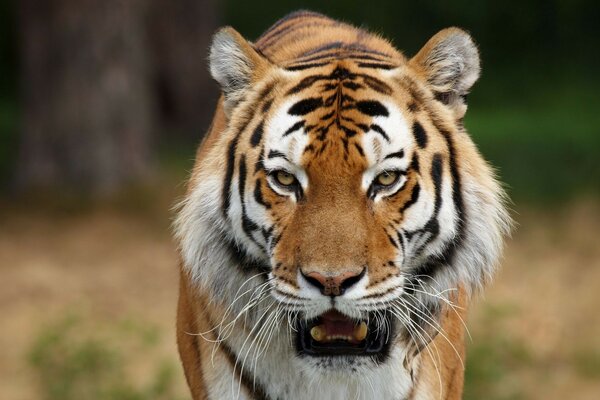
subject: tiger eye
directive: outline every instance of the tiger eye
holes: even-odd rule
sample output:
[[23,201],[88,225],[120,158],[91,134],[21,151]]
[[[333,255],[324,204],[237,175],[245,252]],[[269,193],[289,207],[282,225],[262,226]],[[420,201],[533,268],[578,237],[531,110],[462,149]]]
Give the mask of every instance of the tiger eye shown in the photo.
[[278,183],[284,186],[288,186],[292,185],[295,181],[295,179],[294,175],[282,170],[276,172],[275,177]]
[[398,172],[394,171],[387,171],[380,173],[376,178],[376,183],[382,186],[389,186],[395,183],[398,177]]

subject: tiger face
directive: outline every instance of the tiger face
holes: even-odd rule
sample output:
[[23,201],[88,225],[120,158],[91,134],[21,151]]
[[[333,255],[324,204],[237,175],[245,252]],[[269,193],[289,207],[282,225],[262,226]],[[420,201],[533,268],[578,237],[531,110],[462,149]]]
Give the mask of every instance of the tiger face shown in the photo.
[[[191,278],[226,308],[231,307],[242,313],[236,294],[247,293],[243,304],[258,303],[249,320],[268,325],[267,329],[294,339],[282,342],[296,362],[315,370],[362,371],[386,364],[398,346],[404,355],[421,350],[439,333],[437,318],[454,291],[478,288],[492,273],[509,220],[502,202],[503,193],[463,127],[466,94],[480,74],[478,52],[469,35],[455,27],[436,34],[414,58],[408,60],[380,38],[371,39],[385,48],[376,50],[366,46],[325,45],[292,59],[270,52],[267,37],[253,46],[229,27],[216,34],[210,53],[210,70],[223,89],[222,132],[205,142],[176,225],[183,259]],[[252,336],[252,322],[246,334]]]

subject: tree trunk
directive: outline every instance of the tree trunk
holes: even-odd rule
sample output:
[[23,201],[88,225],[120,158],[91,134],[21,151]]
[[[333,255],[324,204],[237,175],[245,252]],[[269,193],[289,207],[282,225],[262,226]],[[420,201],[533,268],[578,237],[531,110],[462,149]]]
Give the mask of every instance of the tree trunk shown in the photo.
[[20,0],[20,19],[22,78],[21,146],[18,154],[17,184],[21,189],[64,188],[93,193],[113,191],[128,183],[148,178],[153,171],[152,142],[153,111],[145,37],[145,0]]
[[217,0],[190,0],[162,1],[152,1],[149,30],[154,58],[154,80],[157,91],[161,123],[169,135],[176,133],[178,141],[190,142],[190,139],[195,142],[203,135],[209,124],[219,92],[217,85],[213,82],[208,73],[207,60],[209,43],[218,25],[218,13]]

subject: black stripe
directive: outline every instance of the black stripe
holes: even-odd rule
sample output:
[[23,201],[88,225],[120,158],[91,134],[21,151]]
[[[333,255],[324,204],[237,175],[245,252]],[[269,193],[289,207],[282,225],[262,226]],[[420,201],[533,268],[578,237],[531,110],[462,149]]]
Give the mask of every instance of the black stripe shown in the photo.
[[422,149],[424,149],[427,145],[428,140],[428,136],[422,125],[417,121],[416,120],[413,124],[412,131],[413,131],[413,135],[418,146]]
[[[271,82],[267,85],[258,93],[257,98],[262,101],[264,99],[268,97],[271,93],[276,85],[276,83],[275,82]],[[255,110],[250,110],[253,111]]]
[[301,64],[294,65],[287,67],[285,67],[286,70],[293,71],[303,70],[313,68],[321,67],[326,65],[330,63],[327,62],[323,62],[319,63],[315,63]]
[[306,121],[302,120],[297,122],[288,129],[282,136],[283,137],[285,137],[294,132],[298,130],[304,126],[305,122]]
[[383,116],[388,117],[389,113],[387,109],[384,105],[377,101],[370,100],[361,101],[357,102],[355,106],[358,110],[364,114],[371,116]]
[[263,206],[268,209],[272,208],[271,204],[265,201],[262,194],[262,185],[260,180],[256,180],[254,191],[254,197],[257,203]]
[[238,265],[242,270],[250,272],[255,274],[258,273],[268,273],[272,270],[268,264],[256,260],[247,253],[246,250],[236,243],[230,240],[225,240],[226,245],[230,256],[234,264]]
[[253,147],[257,147],[260,142],[262,138],[263,134],[264,121],[261,121],[255,129],[251,137],[250,142],[252,146]]
[[360,77],[362,77],[365,84],[375,91],[382,94],[388,95],[392,94],[392,88],[384,82],[378,79],[368,75],[363,74],[359,74]]
[[263,104],[262,109],[261,109],[263,113],[265,113],[269,111],[273,103],[274,99],[269,99],[271,100],[268,100]]
[[227,218],[228,210],[230,206],[231,188],[231,184],[234,170],[235,158],[235,152],[238,140],[240,139],[238,134],[234,139],[232,139],[228,147],[227,156],[225,177],[223,182],[222,195],[222,211],[225,218]]
[[463,199],[462,194],[460,174],[458,170],[455,147],[450,134],[442,129],[442,133],[446,139],[449,151],[449,155],[450,173],[453,180],[453,184],[452,188],[453,192],[453,200],[454,206],[457,216],[457,232],[452,241],[447,247],[447,248],[443,255],[443,261],[449,265],[453,264],[456,251],[463,244],[465,228],[464,223],[466,219]]
[[434,186],[435,190],[435,194],[434,217],[436,217],[439,212],[442,202],[442,197],[441,193],[442,187],[443,167],[443,163],[441,154],[438,153],[434,154],[431,166],[431,176]]
[[347,138],[349,138],[354,136],[358,133],[356,131],[352,129],[340,124],[340,128],[345,132]]
[[403,255],[407,254],[406,253],[405,248],[405,239],[403,235],[401,230],[398,230],[397,233],[398,242],[399,242]]
[[381,63],[375,63],[359,62],[358,65],[359,67],[366,68],[379,69],[390,70],[398,67],[394,66],[396,65]]
[[309,99],[304,99],[291,106],[289,110],[287,114],[300,116],[305,115],[309,113],[322,106],[323,102],[322,98],[307,98]]
[[416,102],[412,101],[407,105],[407,107],[411,112],[415,112],[419,111],[420,108]]
[[286,95],[290,95],[295,94],[305,89],[310,87],[320,80],[323,80],[328,79],[327,76],[323,75],[313,75],[315,76],[311,76],[304,78],[297,84],[287,91]]
[[389,137],[386,133],[379,125],[375,124],[371,124],[370,128],[374,131],[380,134],[388,143],[390,142],[390,138]]
[[[257,43],[261,48],[265,48],[272,42],[277,40],[282,35],[298,28],[305,27],[310,24],[303,23],[299,26],[293,22],[287,26],[281,26],[286,22],[300,18],[308,17],[325,19],[331,21],[331,19],[321,14],[309,11],[296,11],[284,17],[278,21],[259,37]],[[318,23],[318,25],[322,25],[322,23]],[[309,25],[315,25],[314,23]]]
[[344,43],[340,41],[335,41],[337,42],[331,42],[312,49],[305,52],[299,55],[298,58],[302,58],[303,59],[309,56],[328,50],[335,49],[339,49],[343,47]]
[[265,49],[272,46],[276,46],[277,41],[282,37],[287,34],[291,34],[299,29],[320,28],[335,26],[339,24],[338,22],[326,18],[330,21],[323,21],[310,23],[294,24],[287,26],[282,27],[279,31],[273,34],[270,38],[266,39],[262,39],[261,42],[257,42],[261,49]]
[[398,243],[396,241],[390,234],[386,232],[386,234],[390,242],[394,247],[398,249],[400,247]]
[[419,157],[417,153],[414,153],[413,156],[411,163],[410,168],[417,173],[420,174],[420,166]]
[[364,88],[364,86],[358,83],[351,81],[347,81],[342,83],[342,85],[347,88],[355,91],[359,89]]
[[240,196],[241,208],[241,214],[242,229],[247,236],[255,245],[261,249],[266,252],[266,248],[253,237],[253,232],[258,230],[259,226],[250,218],[248,216],[246,212],[245,195],[245,184],[247,172],[246,167],[246,162],[245,155],[242,155],[241,159],[240,159],[238,188]]
[[271,159],[274,158],[282,158],[286,160],[287,161],[289,161],[285,154],[276,150],[270,150],[267,156],[267,158]]
[[[247,371],[241,370],[241,372],[239,366],[235,371],[239,378],[242,384],[248,393],[252,396],[253,400],[270,400],[270,398],[267,394],[265,390],[260,383],[250,377],[247,373]],[[224,341],[220,342],[220,347],[230,364],[233,372],[234,367],[236,366],[236,362],[237,358],[235,354],[232,350]],[[235,376],[236,381],[239,379]]]
[[399,210],[400,213],[404,213],[407,209],[413,205],[418,201],[420,193],[420,187],[419,183],[415,183],[414,187],[413,187],[410,199],[402,206]]
[[404,151],[403,149],[397,152],[391,153],[385,156],[384,159],[397,158],[403,158],[404,156]]
[[[435,191],[435,200],[433,214],[423,228],[410,232],[407,231],[407,237],[411,237],[416,236],[420,239],[426,235],[428,235],[427,239],[423,242],[415,252],[418,254],[439,235],[439,224],[438,217],[443,201],[442,195],[443,161],[440,153],[434,154],[431,166],[431,178],[433,182]],[[428,276],[432,276],[444,265],[436,260],[436,262],[428,261],[421,265],[417,269],[416,274]]]
[[362,157],[366,156],[365,155],[363,148],[357,143],[355,141],[354,145],[357,150]]
[[306,57],[299,60],[301,62],[313,62],[322,60],[327,59],[336,58],[336,56],[339,56],[340,52],[338,51],[331,51],[323,53],[310,57]]

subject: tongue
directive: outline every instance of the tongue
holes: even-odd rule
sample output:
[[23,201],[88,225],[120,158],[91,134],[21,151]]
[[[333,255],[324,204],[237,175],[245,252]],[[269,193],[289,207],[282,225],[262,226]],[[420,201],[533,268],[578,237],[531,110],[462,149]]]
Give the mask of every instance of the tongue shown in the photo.
[[333,310],[327,312],[321,316],[321,325],[325,330],[327,336],[341,335],[346,336],[352,337],[354,334],[355,324],[353,321],[337,311]]

